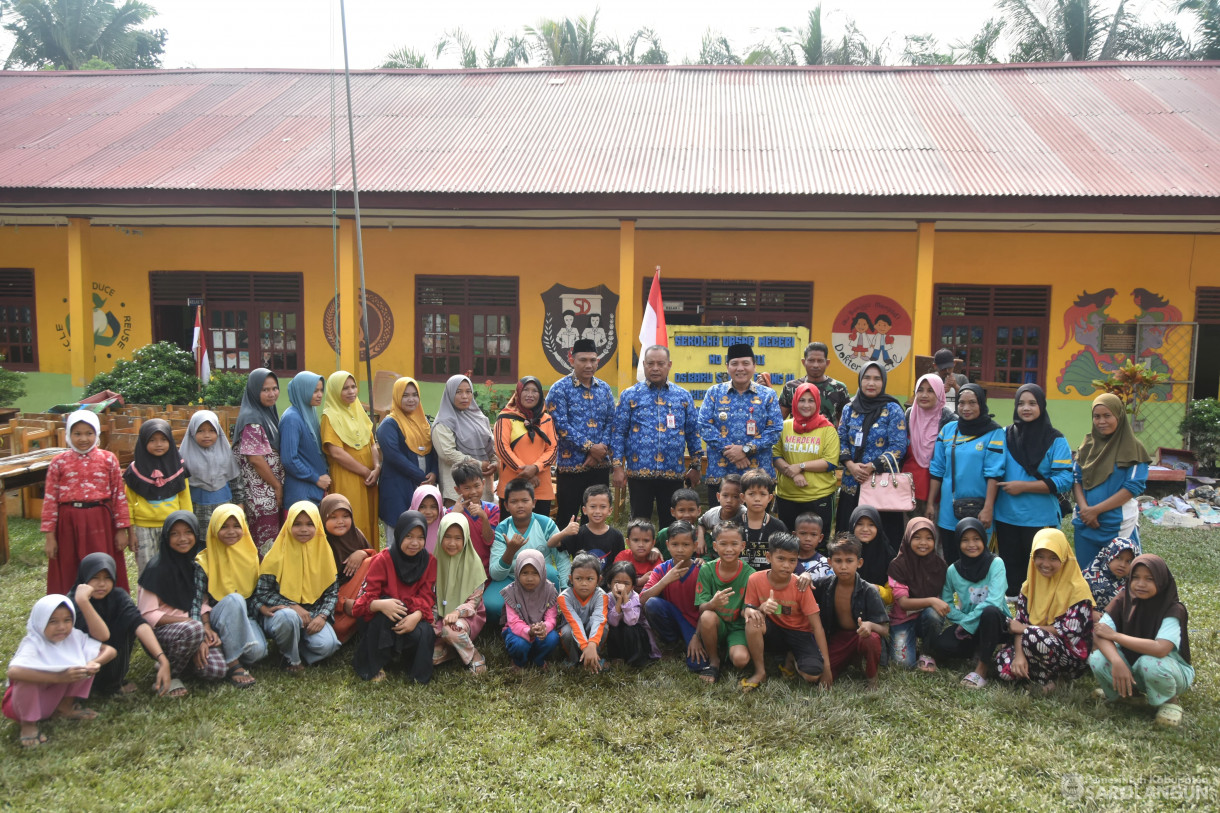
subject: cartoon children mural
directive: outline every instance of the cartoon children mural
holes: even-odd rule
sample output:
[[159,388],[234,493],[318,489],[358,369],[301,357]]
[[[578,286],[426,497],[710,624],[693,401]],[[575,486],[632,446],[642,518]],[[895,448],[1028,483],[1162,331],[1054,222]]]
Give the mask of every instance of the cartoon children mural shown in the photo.
[[580,332],[574,325],[576,314],[571,310],[563,310],[562,315],[564,326],[557,331],[555,341],[559,348],[570,351],[576,341],[581,337]]
[[869,352],[872,347],[872,334],[874,327],[873,322],[865,312],[859,312],[852,318],[852,332],[848,334],[848,340],[851,345],[851,355],[862,361],[869,360]]

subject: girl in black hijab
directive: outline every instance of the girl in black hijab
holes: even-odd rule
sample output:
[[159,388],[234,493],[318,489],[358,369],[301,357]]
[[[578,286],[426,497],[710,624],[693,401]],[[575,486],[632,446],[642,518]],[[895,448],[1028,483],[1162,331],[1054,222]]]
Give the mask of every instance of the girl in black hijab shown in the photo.
[[[91,696],[119,693],[126,695],[136,691],[136,684],[126,681],[134,645],[137,639],[158,665],[153,687],[158,694],[164,693],[171,680],[169,661],[162,651],[153,631],[138,610],[127,591],[115,585],[116,562],[109,554],[94,553],[84,557],[79,566],[74,599],[80,600],[79,586],[88,585],[92,592],[87,600],[107,627],[108,638],[98,639],[117,650],[116,657],[104,665],[95,677],[91,691]],[[87,621],[77,606],[76,627],[88,633]]]
[[1128,585],[1108,606],[1102,620],[1094,629],[1095,648],[1088,660],[1105,700],[1112,701],[1138,692],[1145,695],[1149,705],[1158,709],[1154,724],[1174,728],[1180,724],[1183,711],[1177,700],[1193,683],[1195,675],[1191,662],[1187,609],[1179,599],[1176,581],[1164,560],[1157,555],[1143,554],[1133,560]]
[[1014,401],[1013,422],[1005,431],[1004,473],[995,502],[995,529],[999,554],[1005,564],[1008,576],[1008,596],[1019,594],[1035,533],[1043,527],[1057,527],[1062,519],[1059,495],[1070,491],[1073,483],[1072,451],[1062,434],[1053,427],[1047,412],[1047,401],[1043,389],[1035,384],[1025,384],[1018,389]]
[[169,512],[177,510],[193,511],[188,482],[189,473],[174,441],[170,424],[162,419],[149,419],[140,426],[133,460],[123,474],[135,540],[135,552],[138,570],[141,575],[156,552],[163,521]]

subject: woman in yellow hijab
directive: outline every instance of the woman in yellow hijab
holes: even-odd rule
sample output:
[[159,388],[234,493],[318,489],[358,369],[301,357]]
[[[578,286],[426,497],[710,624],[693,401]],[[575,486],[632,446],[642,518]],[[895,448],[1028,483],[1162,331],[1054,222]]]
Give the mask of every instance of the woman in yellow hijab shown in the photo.
[[253,602],[267,636],[276,642],[282,655],[284,670],[294,674],[302,672],[305,665],[321,661],[339,649],[340,643],[329,621],[333,614],[338,594],[335,563],[317,507],[306,501],[299,501],[288,509],[287,518],[262,564]]
[[207,530],[206,549],[196,556],[196,563],[206,576],[204,606],[201,616],[205,629],[213,631],[219,639],[225,661],[228,666],[226,677],[230,683],[241,688],[252,686],[256,681],[245,668],[265,657],[267,652],[265,635],[257,622],[249,615],[247,600],[253,595],[260,576],[259,554],[242,509],[237,505],[225,503],[214,508]]
[[381,471],[380,455],[373,433],[372,423],[358,399],[359,392],[355,377],[346,371],[337,371],[326,380],[320,429],[323,449],[330,463],[331,492],[343,494],[351,501],[354,524],[376,548],[379,538],[377,525],[378,513],[378,482]]
[[1002,648],[996,657],[999,679],[1007,681],[1029,680],[1041,686],[1044,693],[1052,691],[1058,678],[1074,679],[1088,671],[1087,660],[1092,648],[1093,629],[1091,589],[1082,574],[1073,550],[1062,531],[1047,527],[1035,534],[1026,580],[1017,599],[1017,618],[1009,622],[1014,644]]

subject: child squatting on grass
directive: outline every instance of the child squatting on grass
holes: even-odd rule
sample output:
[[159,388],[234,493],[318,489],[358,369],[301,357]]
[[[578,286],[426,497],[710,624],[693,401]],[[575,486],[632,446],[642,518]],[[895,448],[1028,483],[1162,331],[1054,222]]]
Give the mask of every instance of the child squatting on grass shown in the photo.
[[[53,717],[84,721],[96,719],[98,712],[84,707],[79,701],[88,697],[93,680],[103,665],[115,657],[115,650],[74,627],[75,613],[72,601],[66,595],[52,594],[39,599],[32,610],[27,625],[27,633],[10,662],[7,672],[8,682],[1,705],[4,715],[20,723],[20,745],[25,748],[35,748],[48,741],[37,725],[43,720]],[[87,608],[90,589],[78,592],[78,597]]]

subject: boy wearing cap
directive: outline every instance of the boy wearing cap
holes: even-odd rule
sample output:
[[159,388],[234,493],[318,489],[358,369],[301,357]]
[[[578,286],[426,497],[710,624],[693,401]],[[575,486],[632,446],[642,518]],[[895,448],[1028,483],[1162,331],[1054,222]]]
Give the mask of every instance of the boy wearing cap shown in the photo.
[[938,375],[943,379],[946,399],[946,408],[952,412],[956,412],[956,400],[958,389],[969,382],[966,376],[955,372],[956,358],[952,350],[946,348],[942,348],[934,354],[934,361]]

